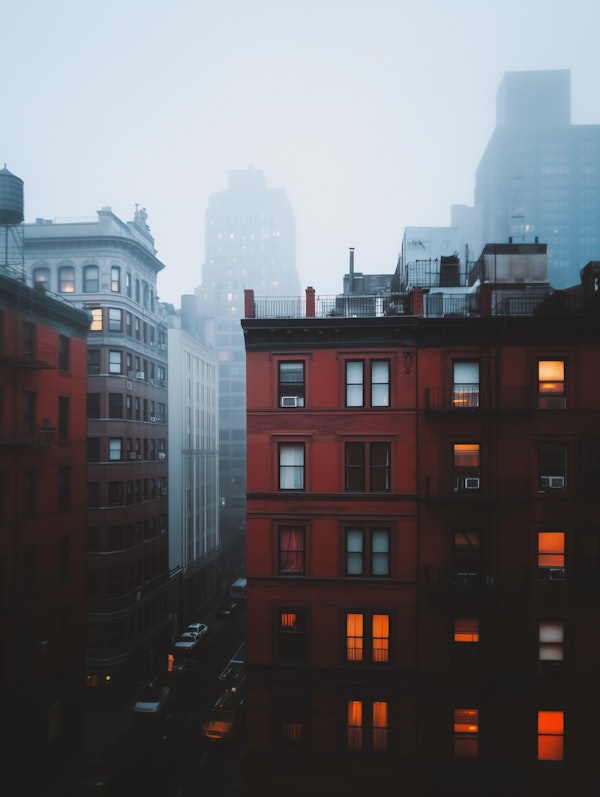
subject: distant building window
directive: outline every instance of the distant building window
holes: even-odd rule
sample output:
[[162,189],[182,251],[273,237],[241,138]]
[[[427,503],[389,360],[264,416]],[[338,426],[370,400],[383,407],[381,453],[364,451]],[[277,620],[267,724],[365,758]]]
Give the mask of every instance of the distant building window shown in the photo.
[[542,360],[538,362],[538,407],[544,409],[564,409],[566,405],[565,374],[565,362],[562,360]]
[[126,294],[128,298],[131,298],[132,294],[132,282],[131,273],[126,271],[125,276],[125,282]]
[[388,750],[388,703],[384,701],[373,701],[349,700],[347,704],[347,747],[349,751],[359,752],[363,751],[384,752]]
[[459,409],[470,409],[479,407],[479,362],[475,361],[467,362],[458,361],[453,363],[452,407]]
[[99,268],[95,265],[89,265],[84,267],[83,272],[83,291],[86,293],[99,293]]
[[300,575],[304,574],[305,558],[305,533],[303,528],[293,527],[281,528],[279,531],[279,574]]
[[303,443],[279,443],[279,490],[304,490],[305,484],[305,448]]
[[278,387],[278,403],[280,407],[287,407],[292,408],[305,406],[304,362],[279,362]]
[[123,505],[123,485],[121,481],[110,481],[108,487],[109,485],[109,505],[112,506]]
[[477,490],[480,488],[480,445],[477,443],[455,443],[453,446],[453,468],[454,490],[459,492]]
[[58,475],[58,503],[59,511],[65,511],[69,509],[70,505],[70,468],[67,466],[63,466],[59,468]]
[[92,462],[96,462],[100,461],[100,437],[88,437],[86,443],[86,455],[87,461]]
[[87,507],[95,508],[100,506],[100,482],[87,482],[86,487],[86,501]]
[[551,492],[561,491],[565,489],[567,485],[567,448],[565,444],[561,443],[543,443],[538,445],[538,488],[540,492]]
[[87,393],[87,412],[86,414],[88,419],[95,419],[100,418],[100,393]]
[[59,335],[59,348],[58,359],[59,369],[64,372],[68,373],[70,369],[70,338],[64,335]]
[[565,533],[560,531],[542,531],[538,533],[538,577],[544,581],[553,581],[560,582],[565,580]]
[[34,286],[49,290],[50,288],[50,269],[46,267],[40,267],[33,270],[33,280]]
[[75,269],[71,266],[63,266],[58,269],[58,285],[59,293],[75,293]]
[[58,439],[64,441],[69,438],[70,403],[69,397],[60,396],[58,400]]
[[122,438],[109,438],[109,461],[120,461],[122,458]]
[[108,308],[108,325],[109,331],[116,332],[122,332],[122,310],[117,308]]
[[123,395],[120,393],[109,393],[109,418],[119,419],[123,417]]
[[90,332],[101,332],[103,328],[103,321],[102,308],[87,308],[91,316],[90,328]]
[[280,610],[278,614],[278,654],[280,659],[285,660],[304,661],[306,653],[306,623],[305,612],[302,610]]
[[564,623],[561,621],[543,621],[539,623],[538,637],[539,635],[539,658],[540,662],[552,662],[559,663],[564,660]]
[[28,357],[34,357],[36,353],[36,327],[33,323],[25,321],[23,324],[23,354]]
[[109,353],[109,374],[122,374],[122,352],[117,350],[111,350]]
[[479,618],[473,617],[457,617],[454,621],[454,642],[459,643],[468,643],[470,644],[479,642]]
[[540,710],[538,714],[538,760],[545,760],[562,761],[564,757],[564,711],[548,711]]
[[117,266],[112,266],[111,271],[111,291],[119,293],[121,292],[121,268]]
[[389,659],[389,615],[382,614],[347,613],[346,618],[346,661],[361,662],[386,663]]
[[458,708],[454,710],[454,756],[461,758],[475,758],[479,756],[479,710],[475,708]]

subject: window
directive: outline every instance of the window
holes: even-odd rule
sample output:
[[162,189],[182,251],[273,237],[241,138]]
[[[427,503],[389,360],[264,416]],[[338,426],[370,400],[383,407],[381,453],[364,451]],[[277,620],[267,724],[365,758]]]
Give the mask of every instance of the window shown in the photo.
[[46,267],[40,267],[33,270],[33,282],[35,286],[44,289],[50,289],[50,269]]
[[453,362],[453,371],[452,406],[455,408],[474,408],[479,407],[479,363],[475,361],[473,362]]
[[[298,706],[284,707],[281,712],[280,729],[280,741],[283,746],[288,747],[302,747],[304,744],[304,731],[305,719],[303,706]],[[289,701],[293,703],[298,701]]]
[[547,760],[562,761],[564,758],[564,711],[550,711],[540,710],[538,714],[538,760]]
[[87,507],[100,507],[100,482],[87,482],[86,487],[86,501]]
[[[368,371],[370,379],[370,406],[389,406],[390,400],[390,366],[388,360],[373,360],[368,363]],[[365,406],[365,394],[366,390],[365,379],[365,360],[348,360],[345,364],[345,379],[346,407],[360,407]]]
[[278,611],[278,654],[280,659],[300,661],[304,660],[305,656],[306,641],[305,616],[304,611],[288,610]]
[[[359,492],[367,490],[381,492],[390,490],[390,443],[345,443],[345,489],[349,492]],[[369,486],[365,485],[367,472],[369,476]]]
[[58,439],[63,441],[68,439],[69,435],[70,400],[68,397],[60,396],[58,400]]
[[24,429],[26,433],[30,434],[34,432],[36,423],[36,394],[32,391],[23,391],[23,419]]
[[303,528],[291,527],[289,528],[281,528],[279,531],[279,564],[278,569],[280,574],[300,575],[304,573],[304,559],[305,533]]
[[538,488],[540,492],[551,492],[563,490],[566,486],[567,468],[567,452],[566,445],[561,443],[544,443],[539,445],[538,450]]
[[123,417],[123,397],[121,393],[109,393],[109,418],[113,418],[117,419]]
[[111,350],[109,353],[109,374],[122,374],[122,351]]
[[389,661],[389,614],[378,614],[348,613],[346,617],[346,661],[384,663]]
[[478,757],[479,751],[479,710],[472,708],[458,708],[454,710],[454,756],[462,758],[471,758]]
[[100,393],[87,393],[87,419],[96,419],[100,418]]
[[566,408],[565,376],[565,362],[561,360],[542,360],[538,362],[538,407],[542,409],[562,409]]
[[126,293],[127,297],[131,298],[132,294],[132,289],[131,284],[132,286],[131,273],[126,271],[125,276],[125,283]]
[[75,292],[75,269],[71,266],[63,266],[58,269],[58,289],[60,293],[71,293]]
[[109,461],[120,461],[122,458],[122,438],[109,438]]
[[37,475],[35,470],[30,469],[26,469],[23,474],[23,492],[24,516],[28,518],[35,516],[37,507],[36,508],[37,492]]
[[100,437],[88,437],[86,443],[86,455],[87,461],[94,462],[100,461]]
[[70,503],[70,468],[67,466],[60,466],[58,473],[58,505],[59,511],[65,511],[69,509]]
[[466,584],[477,583],[480,578],[481,567],[480,556],[480,535],[478,531],[470,530],[458,530],[453,533],[454,538],[453,543],[453,582],[457,584]]
[[279,490],[304,490],[305,480],[305,452],[304,443],[279,443]]
[[100,350],[87,349],[87,371],[88,375],[100,375]]
[[[347,744],[348,750],[359,752],[367,749],[377,752],[385,752],[388,748],[388,703],[384,701],[375,701],[371,702],[356,700],[349,700],[347,704]],[[369,716],[370,722],[366,721]]]
[[476,443],[455,443],[453,447],[454,479],[454,491],[460,491],[477,490],[480,486],[480,446]]
[[88,308],[91,316],[90,332],[101,332],[103,328],[102,319],[102,308]]
[[25,356],[32,357],[36,355],[36,329],[35,325],[26,321],[23,324],[23,353]]
[[116,266],[111,266],[111,291],[114,292],[120,293],[121,289],[121,271],[120,267]]
[[84,266],[83,273],[83,291],[87,293],[97,293],[99,290],[99,270],[98,266],[92,265]]
[[479,666],[480,662],[480,622],[478,617],[454,617],[453,640],[453,648],[452,653],[454,666],[458,668],[473,668]]
[[538,533],[538,576],[541,580],[548,581],[564,581],[565,577],[565,536],[564,532],[554,532],[544,531]]
[[69,372],[70,368],[70,341],[69,337],[63,335],[59,335],[59,344],[58,359],[59,369],[64,372]]
[[562,662],[564,659],[564,623],[561,621],[543,621],[539,623],[538,633],[539,643],[539,658],[540,662]]
[[71,553],[70,539],[68,536],[60,537],[59,544],[59,581],[62,583],[68,583],[70,576],[70,551]]
[[112,506],[123,505],[123,486],[122,482],[118,481],[110,481],[109,484],[109,505]]
[[[346,535],[346,574],[352,576],[388,576],[390,572],[390,529],[382,528],[367,529],[363,527],[347,528]],[[367,544],[367,550],[365,550],[365,539]]]
[[304,362],[280,362],[278,376],[278,403],[280,407],[303,407],[305,394],[304,375]]
[[122,310],[117,308],[108,308],[108,327],[109,331],[116,332],[122,332]]
[[471,617],[457,617],[454,621],[454,642],[459,643],[479,643],[479,619]]

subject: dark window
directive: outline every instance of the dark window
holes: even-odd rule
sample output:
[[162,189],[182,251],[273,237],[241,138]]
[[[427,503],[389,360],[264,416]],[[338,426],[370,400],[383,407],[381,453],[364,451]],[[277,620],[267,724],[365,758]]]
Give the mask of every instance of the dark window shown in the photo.
[[97,293],[99,290],[99,270],[98,266],[92,265],[84,266],[83,275],[83,292]]
[[24,431],[29,434],[33,433],[35,431],[36,417],[36,394],[31,391],[23,391],[23,415]]
[[87,507],[100,507],[100,482],[87,482],[86,489],[86,501]]
[[109,418],[123,418],[123,397],[121,393],[109,393]]
[[59,580],[62,584],[68,582],[70,578],[70,555],[71,551],[70,538],[66,536],[60,538],[59,545]]
[[95,419],[100,418],[100,393],[87,393],[87,418],[91,418]]
[[109,505],[112,506],[123,505],[123,485],[121,481],[110,481],[109,484]]
[[117,308],[108,308],[108,327],[109,331],[116,332],[122,332],[122,310]]
[[36,514],[37,492],[37,475],[35,471],[30,469],[26,469],[23,474],[23,490],[24,512],[24,517],[31,518]]
[[32,357],[36,355],[36,329],[35,325],[29,322],[23,322],[23,353],[25,356]]
[[23,569],[23,580],[24,594],[30,596],[31,593],[35,593],[37,585],[37,549],[33,544],[26,547],[24,554]]
[[69,372],[70,368],[70,341],[69,337],[63,335],[59,335],[59,369],[64,372]]
[[303,661],[306,654],[306,623],[305,612],[301,610],[282,610],[277,613],[278,633],[278,654],[280,659],[284,660]]
[[305,560],[305,533],[303,528],[293,527],[287,527],[279,529],[279,571],[281,574],[300,575],[304,573]]
[[86,547],[88,551],[97,552],[101,550],[100,541],[100,527],[87,527],[86,532]]
[[86,455],[87,461],[94,462],[100,461],[100,437],[88,437],[87,440],[86,451]]
[[96,375],[100,374],[100,350],[93,350],[88,349],[87,354],[87,371],[88,375]]
[[58,439],[63,441],[68,439],[69,435],[70,405],[70,399],[67,397],[60,396],[58,400]]
[[[367,490],[381,492],[390,490],[390,443],[346,443],[345,450],[345,490],[351,492],[359,492]],[[366,484],[367,472],[369,476],[369,485]]]
[[70,505],[70,468],[67,466],[60,466],[58,473],[58,501],[59,511],[65,511],[69,509]]
[[459,584],[471,584],[476,583],[480,580],[481,568],[481,559],[480,536],[479,531],[469,530],[458,530],[453,532],[453,582]]
[[279,362],[278,402],[280,407],[303,407],[305,400],[304,369],[304,362]]
[[109,544],[108,549],[111,551],[122,550],[124,546],[123,528],[121,525],[109,526]]
[[540,492],[550,492],[563,490],[567,484],[567,448],[565,444],[559,443],[541,443],[538,448],[538,470],[539,486],[538,488]]

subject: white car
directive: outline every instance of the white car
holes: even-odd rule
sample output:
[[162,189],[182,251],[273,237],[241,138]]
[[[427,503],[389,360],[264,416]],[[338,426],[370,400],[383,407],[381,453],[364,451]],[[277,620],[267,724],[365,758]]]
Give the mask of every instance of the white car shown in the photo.
[[145,714],[156,715],[162,712],[170,697],[170,689],[166,686],[149,684],[145,687],[134,705],[134,712],[140,714]]
[[186,633],[192,633],[196,635],[200,641],[202,639],[208,634],[208,628],[205,624],[201,623],[193,623],[188,625],[186,629]]
[[191,632],[185,632],[175,641],[174,647],[176,651],[194,651],[198,646],[200,639],[197,635]]

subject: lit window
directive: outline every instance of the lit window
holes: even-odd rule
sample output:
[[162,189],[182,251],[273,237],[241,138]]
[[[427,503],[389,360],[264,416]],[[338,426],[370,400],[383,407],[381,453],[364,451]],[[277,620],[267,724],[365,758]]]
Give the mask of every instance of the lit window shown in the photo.
[[71,266],[61,266],[58,271],[58,285],[60,293],[71,293],[75,292],[75,269]]
[[347,614],[347,629],[346,633],[347,647],[347,661],[363,661],[363,644],[364,640],[363,633],[363,614]]
[[479,362],[453,362],[453,381],[452,404],[453,408],[474,408],[479,407]]
[[349,700],[347,704],[347,714],[346,725],[348,750],[353,751],[371,750],[375,752],[385,752],[388,748],[388,703],[383,701],[375,701],[371,704],[358,700]]
[[372,618],[372,658],[374,662],[387,662],[389,658],[389,616],[386,614],[375,614]]
[[281,443],[279,446],[279,490],[304,490],[304,485],[305,470],[304,463],[304,443]]
[[564,658],[564,624],[560,621],[544,621],[539,623],[539,660],[543,662],[562,662]]
[[122,440],[119,438],[111,438],[109,441],[109,460],[114,461],[120,461],[122,458]]
[[479,710],[471,708],[467,709],[462,708],[454,710],[454,753],[455,757],[468,758],[478,757],[479,751]]
[[347,733],[348,749],[356,751],[362,750],[362,736],[363,708],[362,701],[352,700],[348,701],[347,720]]
[[111,271],[111,292],[121,292],[121,271],[120,267],[116,266],[112,266]]
[[565,576],[565,536],[564,532],[550,532],[546,531],[538,533],[538,576],[544,580],[555,581],[563,581]]
[[42,289],[50,289],[50,269],[46,267],[40,267],[33,270],[33,281],[35,286]]
[[102,331],[102,308],[90,308],[89,310],[92,318],[91,320],[90,331]]
[[378,614],[348,613],[346,617],[346,660],[358,662],[367,661],[378,663],[384,663],[389,661],[389,614]]
[[547,760],[562,761],[564,758],[564,711],[538,711],[538,760]]
[[454,443],[453,448],[454,476],[454,487],[455,491],[466,491],[479,489],[480,485],[480,445],[477,443]]
[[461,643],[475,643],[479,642],[479,618],[466,618],[455,618],[454,625],[454,641]]
[[538,362],[538,407],[544,409],[562,409],[566,407],[565,381],[565,363],[561,360],[546,360]]
[[373,750],[380,752],[386,751],[388,746],[388,706],[387,702],[377,701],[373,703],[372,711],[373,723]]

